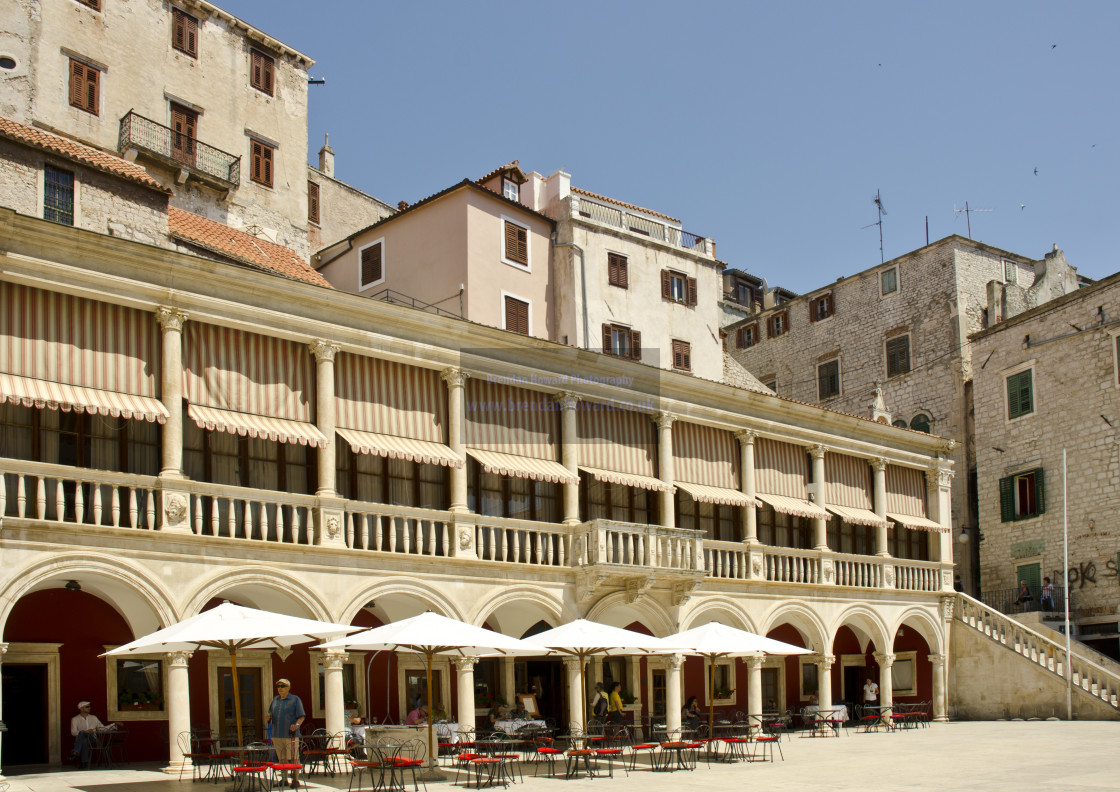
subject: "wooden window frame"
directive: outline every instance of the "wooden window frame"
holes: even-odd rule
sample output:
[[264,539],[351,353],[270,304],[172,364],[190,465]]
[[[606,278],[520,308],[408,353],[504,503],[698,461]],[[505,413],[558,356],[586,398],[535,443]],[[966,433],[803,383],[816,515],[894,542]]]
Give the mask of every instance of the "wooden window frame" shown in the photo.
[[308,179],[308,220],[316,225],[320,225],[321,215],[321,196],[320,185]]
[[101,70],[84,61],[71,57],[69,61],[69,105],[95,116],[99,116],[100,94],[100,82]]
[[788,308],[773,314],[767,318],[767,324],[768,338],[775,338],[789,333],[789,313]]
[[[1006,413],[1008,421],[1013,421],[1033,415],[1036,409],[1036,398],[1034,393],[1033,370],[1033,363],[1005,375],[1005,383]],[[1024,397],[1028,403],[1024,406]]]
[[[751,285],[744,283],[735,283],[735,303],[749,308],[754,303],[754,289]],[[746,301],[743,300],[743,290],[746,290]]]
[[[661,271],[661,293],[664,300],[691,307],[697,305],[697,279],[679,272],[665,269]],[[680,297],[676,296],[674,284],[679,284]]]
[[674,339],[671,342],[671,360],[672,368],[677,371],[687,372],[691,372],[691,347],[690,343],[682,340]]
[[507,177],[502,177],[502,195],[509,200],[520,203],[520,184]]
[[199,20],[195,17],[176,7],[172,7],[172,48],[190,57],[197,60],[199,56]]
[[628,275],[628,257],[620,254],[608,252],[608,284],[614,286],[624,289],[628,289],[629,280]]
[[[383,283],[387,277],[384,238],[382,237],[358,248],[358,290],[362,291]],[[365,278],[366,270],[366,256],[365,251],[378,248],[377,265],[370,264],[378,268],[371,273],[377,276],[367,282]]]
[[736,344],[739,349],[746,349],[752,347],[758,344],[760,339],[758,321],[742,326],[736,330]]
[[[840,363],[839,358],[834,358],[818,364],[817,368],[818,390],[818,401],[823,401],[841,396],[841,380]],[[826,376],[834,380],[833,389],[827,393],[824,391],[825,379]],[[829,366],[835,366],[835,373],[827,373],[822,370]]]
[[999,489],[1001,513],[1001,522],[1011,522],[1032,519],[1045,514],[1045,479],[1044,470],[1040,467],[1002,478],[999,482]]
[[251,87],[269,96],[275,96],[276,58],[258,48],[252,47],[250,51],[250,83]]
[[[623,325],[604,323],[602,329],[603,354],[626,359],[641,360],[641,332]],[[624,355],[614,352],[614,332],[626,334],[629,342],[629,355]]]
[[[531,335],[531,301],[503,291],[501,295],[502,299],[502,307],[503,329],[525,335]],[[512,327],[510,321],[510,311],[511,307],[519,310],[519,306],[524,306],[523,325],[520,316],[514,317],[515,320]]]
[[[881,296],[886,296],[900,292],[900,282],[898,269],[897,265],[880,271],[879,282]],[[886,289],[886,278],[889,273],[893,273],[893,283],[890,289]]]
[[[887,378],[890,379],[905,375],[912,371],[910,341],[910,333],[906,333],[886,339],[884,346]],[[904,368],[899,369],[901,352],[905,353]],[[903,350],[900,346],[900,342],[905,344]],[[894,361],[892,369],[892,360]]]
[[253,182],[269,188],[274,187],[275,175],[276,147],[257,138],[250,137],[250,178]]
[[809,316],[810,322],[814,322],[821,321],[830,317],[835,314],[835,305],[833,293],[829,292],[812,299],[809,304]]
[[[501,258],[503,262],[522,271],[531,271],[530,239],[531,233],[529,226],[502,215]],[[511,238],[512,231],[516,238]]]

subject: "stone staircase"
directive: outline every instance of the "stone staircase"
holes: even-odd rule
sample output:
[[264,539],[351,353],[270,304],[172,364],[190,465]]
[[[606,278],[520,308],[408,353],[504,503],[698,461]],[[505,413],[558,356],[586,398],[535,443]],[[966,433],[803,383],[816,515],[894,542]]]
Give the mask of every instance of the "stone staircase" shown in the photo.
[[[1108,668],[1095,661],[1096,652],[1074,641],[1067,670],[1065,638],[1048,628],[1033,629],[965,594],[958,592],[954,614],[955,620],[966,629],[962,634],[954,633],[954,664],[962,668],[957,683],[967,684],[970,677],[978,678],[973,691],[963,697],[975,701],[976,709],[968,712],[968,717],[993,717],[1006,712],[1022,711],[1032,705],[1061,703],[1054,711],[1065,714],[1064,691],[1072,677],[1075,715],[1081,719],[1120,719],[1120,675],[1111,662]],[[1012,652],[1035,668],[1034,674],[1019,664],[1007,663],[1003,649]]]

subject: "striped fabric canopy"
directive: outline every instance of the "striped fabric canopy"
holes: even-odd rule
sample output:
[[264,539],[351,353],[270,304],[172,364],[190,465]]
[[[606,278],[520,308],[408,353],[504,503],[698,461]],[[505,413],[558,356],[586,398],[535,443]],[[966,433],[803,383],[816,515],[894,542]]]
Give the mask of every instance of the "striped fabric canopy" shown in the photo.
[[14,403],[53,409],[74,410],[160,422],[167,418],[166,410],[159,404],[160,331],[152,313],[0,281],[0,373],[8,375],[0,383],[0,399]]
[[872,471],[868,462],[860,458],[843,454],[829,452],[825,456],[825,474],[826,478],[825,499],[826,504],[870,511],[873,507],[872,493],[873,489]]
[[337,434],[350,445],[352,451],[357,454],[375,455],[395,459],[405,460],[423,464],[432,464],[460,468],[464,465],[465,460],[446,445],[427,441],[342,428],[337,428]]
[[887,465],[885,472],[886,496],[886,510],[894,514],[926,518],[926,491],[925,476],[922,470],[895,465]]
[[578,484],[578,476],[570,473],[566,467],[554,461],[508,454],[474,448],[467,448],[467,454],[474,458],[482,467],[485,472],[498,475],[530,479],[563,484]]
[[596,468],[581,466],[579,469],[587,473],[598,481],[617,484],[655,491],[675,492],[675,487],[669,485],[654,477],[623,473]]
[[466,392],[467,396],[464,413],[465,445],[477,449],[541,460],[558,461],[558,442],[559,433],[558,406],[550,395],[513,386],[473,378],[467,381]]
[[808,495],[806,484],[808,473],[807,455],[803,447],[766,438],[759,438],[755,444],[755,459],[756,491],[760,494],[772,494],[807,502]]
[[673,437],[674,477],[679,482],[687,482],[735,491],[739,490],[739,445],[733,434],[729,431],[676,420],[672,426]]
[[434,443],[444,443],[447,423],[447,402],[444,388],[437,371],[348,353],[340,353],[335,363],[337,427]]
[[611,404],[592,402],[580,402],[577,407],[577,424],[580,442],[579,456],[580,464],[599,471],[610,471],[657,480],[657,451],[656,430],[648,415]]
[[870,510],[861,508],[827,504],[826,507],[827,511],[839,517],[845,522],[858,525],[866,525],[874,527],[888,527],[889,523],[885,518],[880,517]]
[[218,409],[193,404],[188,406],[188,415],[202,429],[285,443],[322,447],[326,445],[327,439],[314,424],[259,415]]
[[738,490],[688,482],[677,481],[677,487],[688,494],[694,501],[733,506],[754,506],[758,507],[762,505],[761,501],[750,498]]

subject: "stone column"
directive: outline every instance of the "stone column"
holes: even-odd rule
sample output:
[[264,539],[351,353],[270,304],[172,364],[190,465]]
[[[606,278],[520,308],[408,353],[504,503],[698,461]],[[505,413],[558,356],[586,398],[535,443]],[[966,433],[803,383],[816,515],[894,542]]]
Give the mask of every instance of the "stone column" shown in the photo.
[[[8,643],[0,642],[0,671],[2,671],[3,657],[5,655],[8,648]],[[0,722],[3,718],[2,697],[0,697]],[[4,778],[2,765],[0,767],[0,781]],[[2,748],[3,737],[3,733],[0,731],[0,748]]]
[[828,709],[832,707],[832,684],[831,669],[836,659],[834,655],[828,654],[821,654],[817,662],[818,668],[818,706],[822,709]]
[[160,478],[183,479],[182,460],[183,438],[183,374],[182,351],[182,328],[188,317],[187,312],[161,305],[157,310],[157,318],[162,330],[162,356],[161,387],[162,403],[169,413],[167,421],[162,428],[161,467]]
[[879,686],[880,688],[880,705],[884,707],[889,707],[893,706],[893,678],[892,671],[895,654],[884,652],[875,652],[874,656],[879,666],[880,674]]
[[685,659],[684,655],[674,654],[667,656],[666,683],[666,719],[667,731],[681,730],[682,690],[682,667]]
[[[561,427],[562,463],[567,470],[578,478],[579,452],[580,440],[578,430],[577,410],[580,397],[576,394],[569,392],[560,392],[553,397],[561,406]],[[567,525],[579,524],[579,483],[563,484],[563,522]]]
[[166,698],[168,717],[168,734],[170,750],[170,757],[168,766],[162,769],[164,773],[177,775],[190,764],[190,760],[185,758],[178,741],[178,736],[183,733],[189,733],[191,728],[188,666],[192,652],[173,652],[165,654],[165,661],[168,665]]
[[755,719],[761,717],[765,709],[762,699],[762,670],[764,658],[760,656],[749,656],[745,658],[748,669],[748,710],[749,722],[758,723]]
[[[931,559],[950,566],[953,562],[953,544],[952,540],[950,486],[954,473],[948,466],[947,462],[941,461],[934,467],[926,471],[927,489],[927,510],[929,519],[949,529],[946,533],[931,533],[930,542]],[[952,574],[944,577],[943,589],[952,590]],[[978,531],[974,531],[970,540],[978,540]]]
[[947,711],[945,676],[946,670],[946,656],[938,654],[929,654],[928,659],[932,667],[932,694],[933,720],[944,722],[948,720]]
[[507,706],[511,707],[515,705],[516,686],[515,681],[515,660],[511,657],[503,657],[500,662],[501,674],[501,678],[500,687],[502,696],[507,703]]
[[477,657],[470,656],[456,658],[457,680],[457,705],[458,727],[460,733],[468,733],[473,735],[476,727],[475,702],[474,668],[478,661]]
[[324,705],[326,730],[333,735],[338,734],[347,729],[345,714],[345,709],[343,679],[343,666],[348,654],[337,650],[326,650],[323,655],[322,661],[324,673],[324,682],[325,700]]
[[[887,460],[883,458],[876,458],[871,461],[874,477],[874,513],[881,518],[886,519],[886,485],[885,472],[887,464]],[[875,545],[875,555],[887,557],[889,553],[888,529],[886,525],[876,526]]]
[[336,410],[334,361],[339,349],[338,345],[322,339],[317,339],[309,344],[309,348],[316,360],[316,405],[317,427],[327,440],[326,445],[320,448],[318,454],[318,484],[317,495],[331,497],[336,495]]
[[741,490],[752,503],[743,508],[744,543],[748,545],[755,545],[759,544],[757,533],[757,510],[754,504],[756,496],[755,475],[754,469],[755,461],[754,451],[757,432],[750,430],[739,431],[736,436],[740,444],[741,466]]
[[572,657],[565,657],[563,663],[567,680],[568,692],[569,728],[579,730],[584,729],[584,716],[583,712],[584,702],[584,692],[581,684],[580,665],[580,659]]
[[[658,445],[659,453],[659,478],[671,488],[675,487],[675,478],[672,431],[674,416],[666,411],[661,411],[652,417],[658,428],[659,441]],[[661,526],[665,528],[675,528],[675,496],[672,490],[661,493]]]
[[[822,445],[816,445],[811,447],[810,451],[812,459],[812,471],[813,483],[810,487],[810,492],[815,494],[815,502],[818,507],[825,508],[826,502],[825,454],[828,449]],[[827,520],[823,518],[813,518],[814,549],[823,551],[829,549],[827,545]]]
[[[469,375],[460,368],[448,367],[441,372],[441,377],[447,385],[448,393],[448,446],[455,452],[465,458],[465,432],[464,417],[465,383]],[[450,512],[468,512],[468,507],[466,466],[460,468],[450,468],[451,499]]]

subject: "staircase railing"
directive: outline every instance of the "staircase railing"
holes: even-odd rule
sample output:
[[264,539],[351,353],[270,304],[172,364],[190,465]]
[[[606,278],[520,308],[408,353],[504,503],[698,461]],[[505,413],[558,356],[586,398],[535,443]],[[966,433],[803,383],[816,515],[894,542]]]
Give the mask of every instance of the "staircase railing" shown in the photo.
[[[1030,628],[963,593],[957,593],[959,607],[954,610],[960,621],[992,640],[1014,651],[1026,659],[1064,679],[1071,678],[1067,675],[1065,645],[1052,640]],[[1074,687],[1115,707],[1120,708],[1120,676],[1077,654],[1079,646],[1074,645],[1068,668]]]

